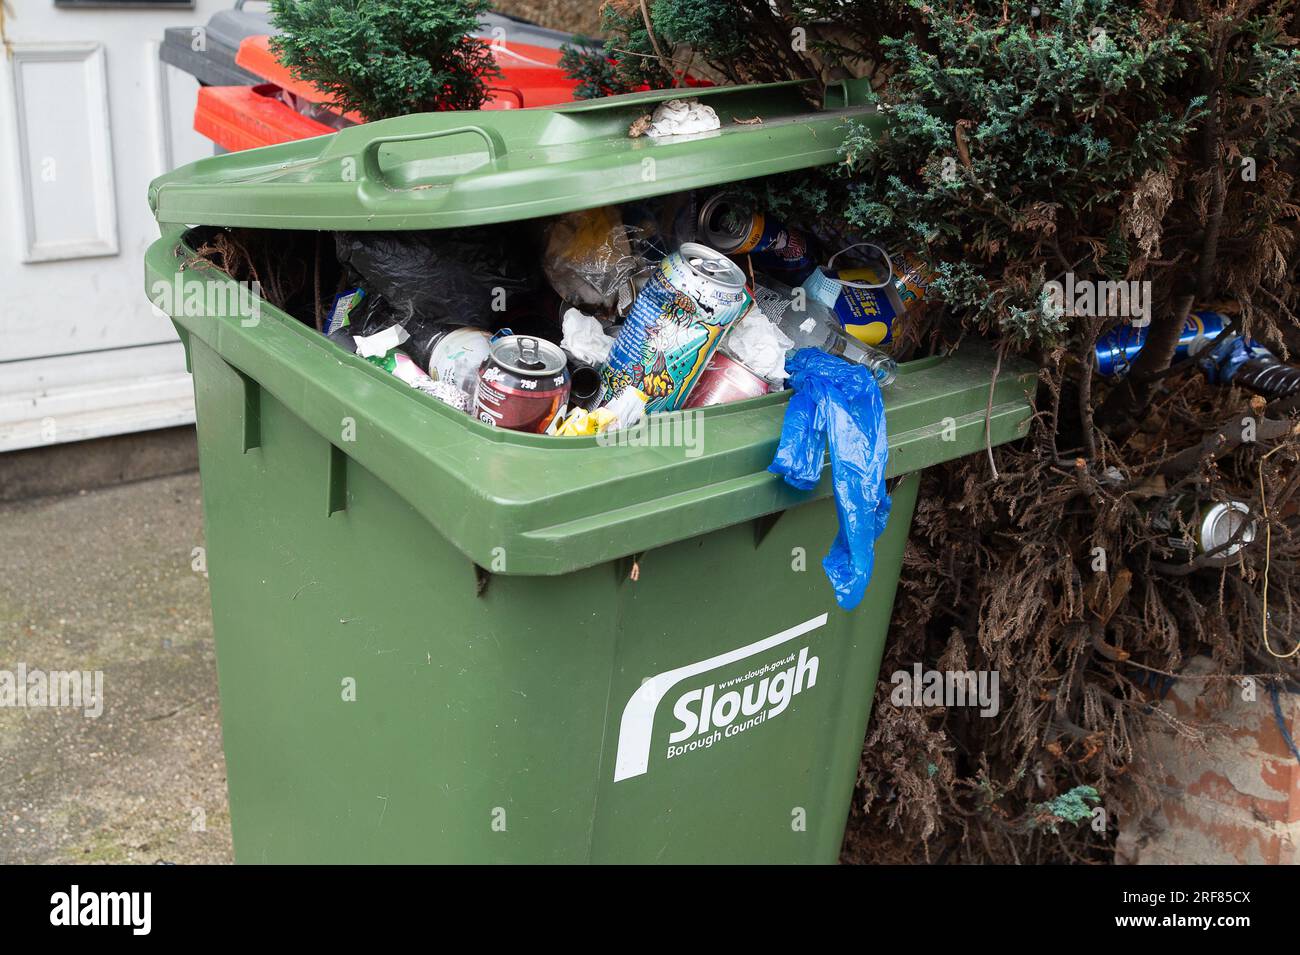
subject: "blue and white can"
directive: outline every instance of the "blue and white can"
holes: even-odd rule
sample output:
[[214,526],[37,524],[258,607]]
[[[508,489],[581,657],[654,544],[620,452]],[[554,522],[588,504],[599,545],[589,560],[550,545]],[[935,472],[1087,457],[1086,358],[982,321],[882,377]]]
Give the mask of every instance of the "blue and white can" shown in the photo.
[[631,385],[647,394],[646,413],[681,409],[729,326],[746,312],[752,302],[742,270],[723,254],[699,243],[683,243],[679,250],[666,256],[649,278],[631,308],[602,369],[601,405]]
[[[1150,326],[1136,326],[1126,323],[1117,327],[1097,341],[1095,351],[1097,373],[1105,377],[1121,377],[1126,375],[1134,359],[1144,346]],[[1174,357],[1180,359],[1195,356],[1210,345],[1229,322],[1222,314],[1210,310],[1190,313],[1181,331]]]

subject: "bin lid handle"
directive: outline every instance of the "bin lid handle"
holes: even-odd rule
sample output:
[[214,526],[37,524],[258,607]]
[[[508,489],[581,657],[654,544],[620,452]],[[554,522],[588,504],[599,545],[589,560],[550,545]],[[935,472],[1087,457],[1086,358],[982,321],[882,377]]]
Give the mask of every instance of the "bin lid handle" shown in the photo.
[[[377,184],[388,185],[379,161],[379,151],[382,146],[391,143],[425,141],[469,133],[479,136],[486,144],[489,160],[494,163],[506,153],[506,142],[498,131],[476,124],[467,124],[445,129],[427,130],[414,133],[381,135],[370,134],[359,151],[362,168],[367,179]],[[337,143],[342,144],[354,138],[344,136],[352,130],[343,130],[336,138]],[[359,132],[365,132],[366,126],[354,128]]]

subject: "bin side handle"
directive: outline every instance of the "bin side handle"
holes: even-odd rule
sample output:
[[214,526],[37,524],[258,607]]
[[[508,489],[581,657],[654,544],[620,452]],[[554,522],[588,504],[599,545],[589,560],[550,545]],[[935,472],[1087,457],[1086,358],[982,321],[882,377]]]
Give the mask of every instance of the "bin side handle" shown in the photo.
[[234,366],[226,364],[239,378],[242,388],[241,452],[245,453],[261,447],[261,388],[259,384]]
[[347,509],[347,455],[332,442],[328,444],[329,454],[327,469],[326,517]]

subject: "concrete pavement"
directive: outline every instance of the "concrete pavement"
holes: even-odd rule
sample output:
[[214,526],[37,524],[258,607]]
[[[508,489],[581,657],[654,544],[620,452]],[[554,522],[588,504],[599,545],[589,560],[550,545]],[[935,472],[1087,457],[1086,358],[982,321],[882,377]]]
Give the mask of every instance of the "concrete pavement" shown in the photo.
[[96,707],[20,707],[0,704],[0,863],[83,862],[232,862],[214,651],[206,577],[193,569],[195,550],[203,545],[199,478],[190,473],[72,495],[0,505],[0,703],[4,703],[5,673],[40,671],[82,671],[103,674],[103,714],[84,716]]

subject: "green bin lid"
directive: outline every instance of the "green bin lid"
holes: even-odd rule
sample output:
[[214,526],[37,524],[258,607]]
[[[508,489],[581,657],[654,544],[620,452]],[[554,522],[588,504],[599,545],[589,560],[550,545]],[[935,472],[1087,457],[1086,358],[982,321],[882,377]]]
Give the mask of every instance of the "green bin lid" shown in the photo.
[[[829,164],[838,160],[850,119],[879,124],[874,107],[863,104],[865,81],[849,81],[827,88],[824,109],[809,110],[804,80],[779,83],[644,92],[535,109],[417,114],[351,127],[330,135],[204,159],[161,176],[149,186],[149,203],[159,223],[320,230],[407,230],[460,227],[533,218]],[[715,109],[722,125],[715,131],[660,138],[628,136],[630,125],[665,100],[697,97]]]

